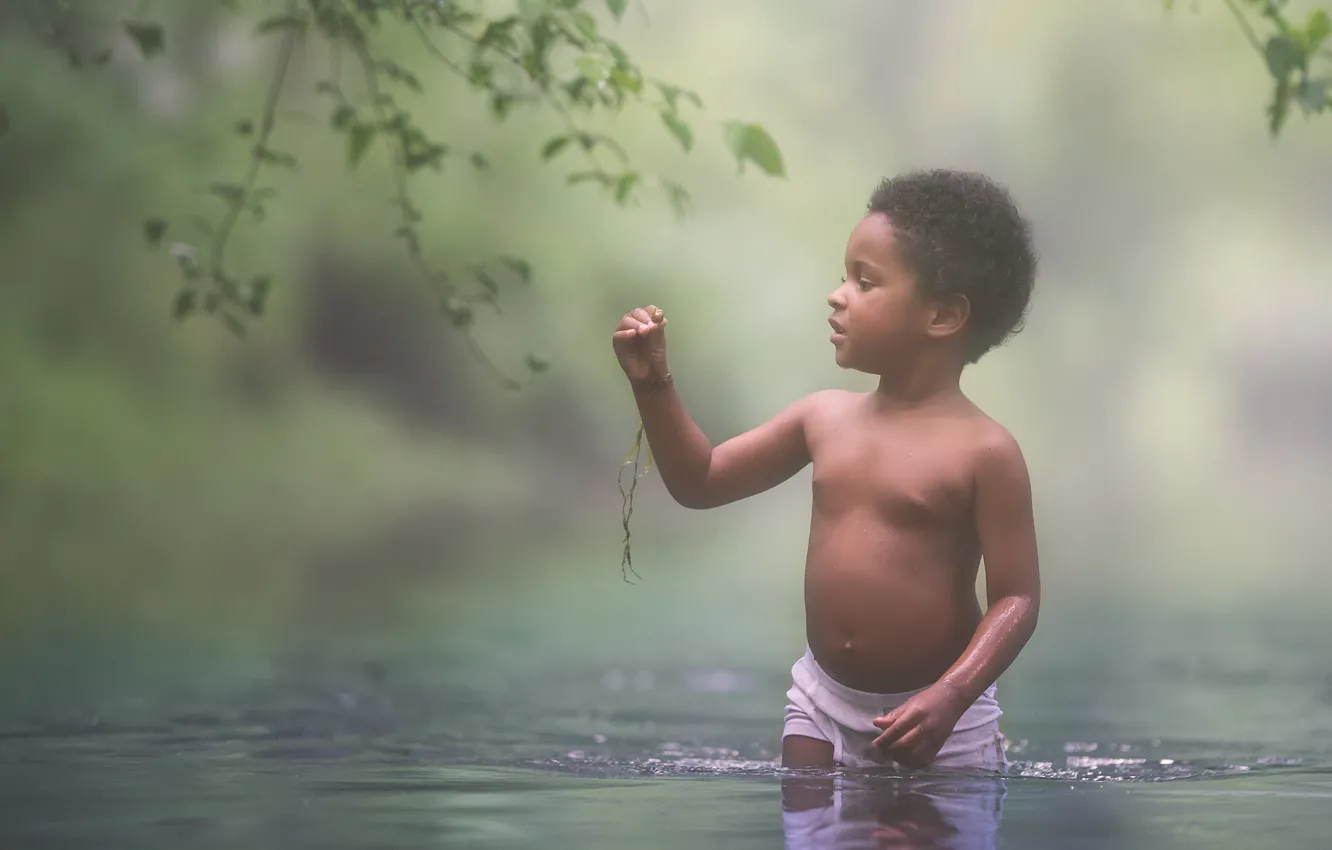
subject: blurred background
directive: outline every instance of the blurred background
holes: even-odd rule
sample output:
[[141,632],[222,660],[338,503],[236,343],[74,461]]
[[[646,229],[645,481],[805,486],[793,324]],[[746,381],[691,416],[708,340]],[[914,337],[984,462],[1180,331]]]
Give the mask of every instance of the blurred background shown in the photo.
[[[163,58],[142,62],[125,42],[104,72],[76,71],[0,12],[0,95],[11,120],[0,150],[0,713],[10,725],[58,717],[73,723],[171,705],[205,705],[307,680],[331,695],[392,682],[439,688],[432,716],[463,758],[488,758],[468,740],[555,699],[569,712],[551,738],[515,737],[526,753],[562,755],[586,736],[600,700],[637,698],[648,706],[669,680],[726,723],[726,693],[749,693],[738,750],[759,759],[775,752],[787,668],[803,650],[801,577],[808,518],[808,473],[761,498],[705,513],[675,507],[653,473],[640,482],[633,524],[638,585],[622,582],[618,468],[635,435],[637,416],[610,348],[610,331],[626,309],[652,302],[669,311],[672,369],[689,409],[715,442],[754,426],[800,395],[822,387],[870,388],[870,380],[834,366],[824,324],[846,237],[881,177],[918,166],[979,169],[1007,184],[1034,224],[1043,265],[1026,330],[965,374],[964,389],[1019,438],[1032,469],[1046,594],[1040,630],[1001,687],[1011,738],[1096,739],[1097,734],[1259,742],[1317,753],[1332,747],[1327,509],[1332,505],[1332,281],[1332,123],[1295,117],[1276,142],[1266,132],[1267,72],[1218,3],[1164,12],[1161,3],[673,1],[631,5],[615,35],[648,72],[699,92],[707,107],[692,155],[643,117],[608,125],[644,165],[678,179],[694,192],[694,214],[680,222],[658,198],[623,211],[539,161],[539,143],[558,126],[552,116],[523,111],[497,126],[477,99],[405,44],[404,57],[427,86],[412,109],[439,136],[486,150],[491,170],[452,169],[419,182],[427,253],[445,264],[505,251],[533,263],[533,287],[509,290],[477,335],[500,365],[518,369],[531,349],[553,363],[532,388],[509,394],[484,372],[436,310],[393,235],[387,164],[372,153],[353,174],[307,84],[284,99],[276,142],[302,159],[261,226],[238,235],[237,256],[276,273],[269,314],[241,341],[206,319],[171,321],[178,270],[141,238],[145,217],[210,209],[205,187],[243,169],[245,150],[228,129],[260,104],[273,43],[252,38],[253,21],[205,3],[145,3],[172,36]],[[728,116],[762,122],[782,146],[787,178],[737,173],[714,122]]]

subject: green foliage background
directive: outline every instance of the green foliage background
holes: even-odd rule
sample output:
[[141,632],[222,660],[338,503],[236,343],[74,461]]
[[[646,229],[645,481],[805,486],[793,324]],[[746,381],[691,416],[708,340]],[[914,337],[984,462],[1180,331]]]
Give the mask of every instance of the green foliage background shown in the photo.
[[[164,51],[118,27],[130,5],[102,4],[77,36],[101,67],[72,68],[63,52],[6,25],[0,67],[7,130],[0,140],[0,405],[0,665],[17,682],[6,707],[195,681],[223,687],[302,651],[449,654],[493,664],[725,656],[737,664],[771,664],[800,643],[799,572],[808,499],[801,479],[761,500],[702,515],[679,510],[646,478],[635,518],[640,587],[621,583],[617,469],[636,421],[609,348],[608,332],[627,307],[653,301],[671,311],[673,372],[693,412],[717,441],[753,425],[804,391],[866,383],[833,368],[821,327],[846,235],[883,174],[928,165],[981,168],[1007,183],[1034,219],[1045,262],[1029,329],[967,375],[967,390],[1018,434],[1034,470],[1050,612],[1017,677],[1111,645],[1131,660],[1160,637],[1125,620],[1088,634],[1059,627],[1105,609],[1133,613],[1133,622],[1180,622],[1226,610],[1291,613],[1328,604],[1322,510],[1330,495],[1322,323],[1330,315],[1326,120],[1285,121],[1276,145],[1262,111],[1281,82],[1306,106],[1321,54],[1315,5],[1280,4],[1281,19],[1249,15],[1253,28],[1299,25],[1307,63],[1256,65],[1244,32],[1219,5],[1165,15],[1158,4],[874,4],[683,0],[669,5],[588,10],[646,74],[699,94],[707,111],[677,100],[690,134],[652,108],[592,110],[586,122],[633,155],[587,185],[568,185],[582,147],[556,109],[515,109],[501,124],[471,81],[438,64],[408,28],[387,26],[375,43],[420,83],[394,89],[422,134],[464,154],[411,178],[414,238],[405,238],[395,189],[402,153],[382,124],[344,123],[318,84],[328,66],[318,48],[296,51],[270,142],[298,166],[262,170],[264,221],[244,215],[228,243],[223,276],[185,277],[186,290],[250,303],[255,274],[272,281],[262,318],[239,340],[219,321],[170,321],[182,284],[179,242],[210,268],[191,213],[214,226],[237,197],[213,186],[246,175],[285,27],[254,37],[272,9],[211,3],[133,3],[134,20],[162,23]],[[442,273],[470,299],[467,330],[506,377],[552,365],[520,393],[506,393],[477,358],[431,274]],[[680,219],[667,194],[614,197],[627,170],[688,188],[693,212]],[[506,274],[491,305],[477,267]],[[780,143],[780,170],[759,138],[756,120]],[[573,62],[570,79],[612,73]]]

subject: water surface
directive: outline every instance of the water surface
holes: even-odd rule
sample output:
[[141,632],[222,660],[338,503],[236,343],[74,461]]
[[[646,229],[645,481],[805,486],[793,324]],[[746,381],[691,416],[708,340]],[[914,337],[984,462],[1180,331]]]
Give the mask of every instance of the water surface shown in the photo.
[[[542,848],[699,847],[1133,847],[1325,847],[1332,824],[1332,775],[1327,704],[1306,679],[1268,678],[1264,685],[1283,694],[1291,716],[1264,741],[1137,737],[1105,733],[1117,727],[1112,714],[1069,713],[1063,727],[1099,732],[1074,738],[1042,732],[1041,721],[1011,717],[1009,775],[854,773],[795,775],[776,766],[784,671],[694,667],[545,669],[536,664],[489,676],[465,663],[433,673],[376,660],[294,667],[224,698],[191,696],[106,703],[104,716],[77,713],[11,722],[0,735],[0,831],[5,847],[421,847]],[[1219,682],[1205,677],[1188,685],[1246,700],[1249,688],[1224,675]],[[1172,686],[1169,668],[1150,674],[1159,689]]]
[[416,599],[425,616],[394,615],[415,626],[347,625],[255,641],[268,651],[248,665],[173,638],[120,647],[108,638],[37,649],[4,670],[11,687],[0,701],[0,847],[29,848],[737,848],[984,847],[1035,848],[1327,848],[1332,831],[1332,632],[1322,612],[1290,608],[1186,614],[1178,603],[1129,605],[1069,598],[1056,578],[1038,635],[998,688],[1011,767],[1006,775],[855,773],[796,776],[777,767],[782,709],[791,665],[802,651],[798,571],[771,575],[759,541],[739,555],[727,552],[668,571],[651,561],[643,586],[548,561]]

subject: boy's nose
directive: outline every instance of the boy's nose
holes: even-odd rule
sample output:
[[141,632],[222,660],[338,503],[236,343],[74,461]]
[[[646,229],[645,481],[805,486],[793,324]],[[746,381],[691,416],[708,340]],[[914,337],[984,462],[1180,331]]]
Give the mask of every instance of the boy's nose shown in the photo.
[[844,299],[840,296],[841,288],[840,285],[838,288],[833,290],[827,297],[827,302],[829,306],[835,309],[844,306]]

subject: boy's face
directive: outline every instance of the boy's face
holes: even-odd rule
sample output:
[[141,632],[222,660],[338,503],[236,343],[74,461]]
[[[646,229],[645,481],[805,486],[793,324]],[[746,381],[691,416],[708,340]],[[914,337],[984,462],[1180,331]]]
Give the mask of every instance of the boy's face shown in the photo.
[[829,320],[834,332],[832,336],[837,364],[842,367],[877,374],[890,367],[894,361],[912,355],[928,335],[934,311],[930,302],[920,296],[915,276],[904,264],[890,220],[881,213],[871,213],[853,228],[845,251],[845,280],[827,297],[833,313]]

